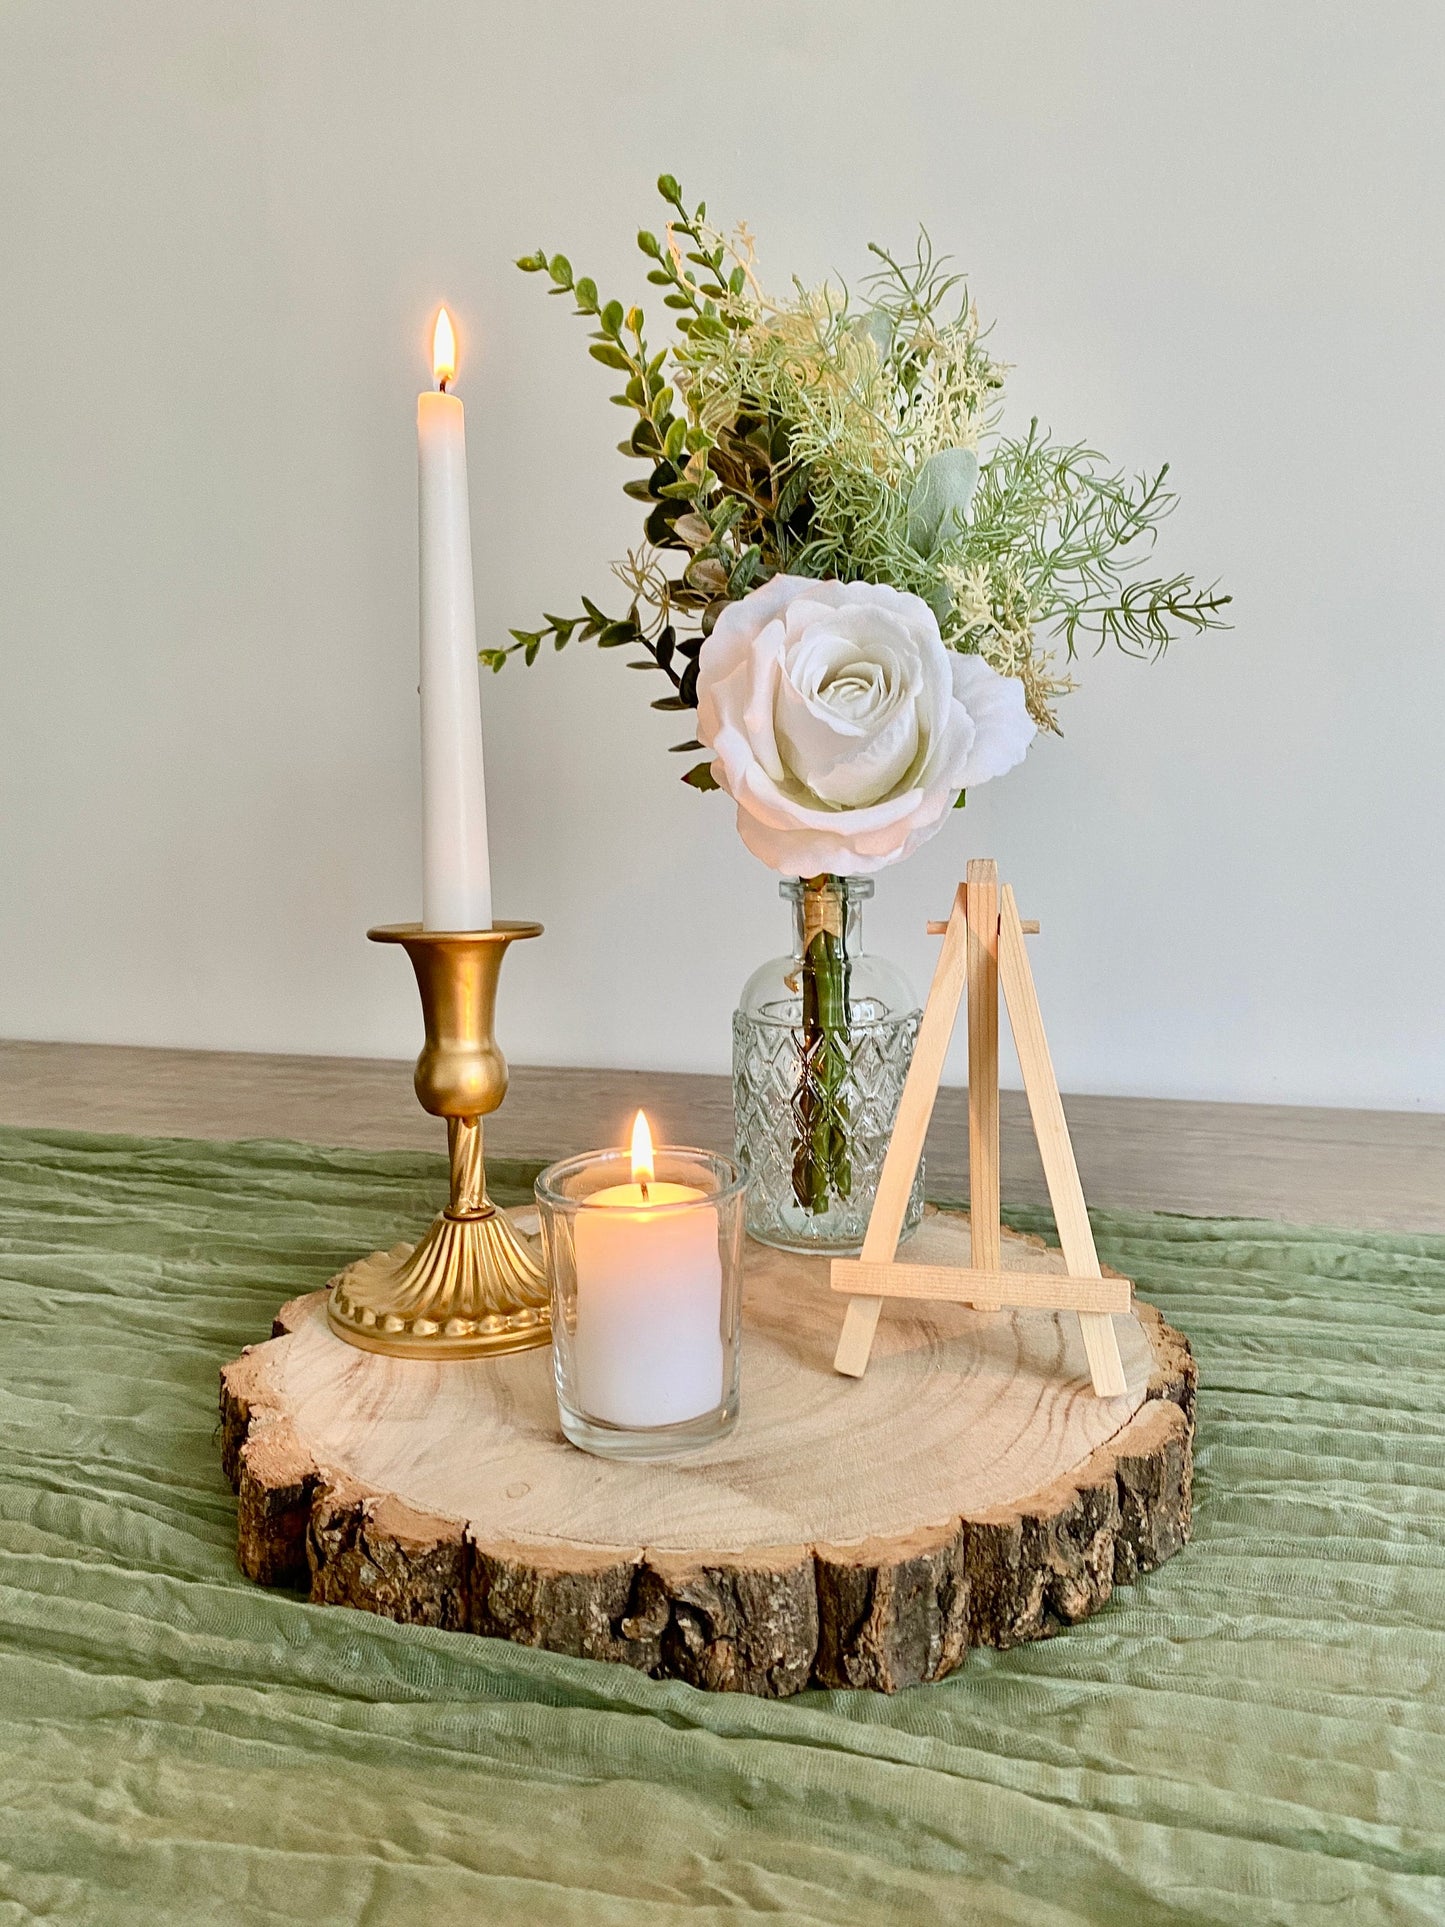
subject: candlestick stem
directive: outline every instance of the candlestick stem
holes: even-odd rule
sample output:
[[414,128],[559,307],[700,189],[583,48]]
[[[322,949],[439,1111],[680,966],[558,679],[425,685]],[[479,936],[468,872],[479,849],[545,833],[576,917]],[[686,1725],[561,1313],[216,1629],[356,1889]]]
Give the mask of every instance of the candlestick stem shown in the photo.
[[486,1197],[482,1121],[479,1117],[468,1119],[448,1118],[448,1139],[451,1173],[451,1189],[448,1215],[458,1219],[478,1216],[493,1208]]

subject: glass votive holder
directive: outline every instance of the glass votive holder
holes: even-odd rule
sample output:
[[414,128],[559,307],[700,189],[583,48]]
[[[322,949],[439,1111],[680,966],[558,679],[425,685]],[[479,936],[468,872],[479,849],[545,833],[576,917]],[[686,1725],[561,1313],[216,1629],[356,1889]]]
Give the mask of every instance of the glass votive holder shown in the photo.
[[645,1187],[634,1181],[631,1160],[623,1150],[588,1153],[553,1164],[535,1185],[551,1295],[554,1371],[561,1426],[569,1442],[600,1457],[663,1459],[712,1444],[732,1430],[738,1416],[745,1179],[733,1160],[701,1149],[659,1146]]

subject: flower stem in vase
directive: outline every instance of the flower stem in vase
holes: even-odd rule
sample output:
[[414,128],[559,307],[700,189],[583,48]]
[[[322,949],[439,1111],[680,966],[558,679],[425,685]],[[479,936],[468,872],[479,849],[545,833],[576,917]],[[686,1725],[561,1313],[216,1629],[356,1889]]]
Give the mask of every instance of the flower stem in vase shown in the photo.
[[821,1216],[834,1200],[849,1198],[852,1185],[848,1107],[843,1092],[847,1076],[850,966],[847,953],[844,896],[837,877],[825,875],[806,880],[804,887],[804,939],[801,978],[801,1059],[793,1106],[796,1132],[793,1179],[795,1197],[803,1208]]

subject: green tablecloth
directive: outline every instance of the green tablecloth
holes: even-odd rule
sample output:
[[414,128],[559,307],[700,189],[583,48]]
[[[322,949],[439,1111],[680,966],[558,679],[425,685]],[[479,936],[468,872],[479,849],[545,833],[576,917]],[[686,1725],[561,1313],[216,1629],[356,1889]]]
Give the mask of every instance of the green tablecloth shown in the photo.
[[263,1143],[215,1144],[5,1131],[0,1145],[0,1922],[532,1923],[578,1927],[755,1919],[842,1923],[1435,1923],[1445,1920],[1444,1239],[1297,1230],[1266,1223],[1098,1214],[1099,1247],[1193,1338],[1201,1366],[1195,1542],[1176,1560],[1065,1637],[1003,1655],[976,1653],[952,1680],[895,1697],[816,1692],[782,1704],[704,1695],[616,1669],[322,1608],[244,1584],[233,1565],[234,1513],[214,1441],[217,1365],[266,1331],[277,1303],[321,1284],[342,1261],[423,1225],[439,1192],[440,1159]]

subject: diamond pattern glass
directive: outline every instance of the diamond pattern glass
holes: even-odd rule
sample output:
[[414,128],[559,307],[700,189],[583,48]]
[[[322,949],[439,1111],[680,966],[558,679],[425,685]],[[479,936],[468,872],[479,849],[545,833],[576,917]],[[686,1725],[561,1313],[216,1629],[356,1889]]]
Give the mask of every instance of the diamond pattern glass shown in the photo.
[[[899,972],[858,948],[861,903],[873,890],[870,879],[827,879],[838,906],[831,914],[831,988],[837,997],[825,1029],[805,1023],[805,943],[829,928],[829,910],[805,903],[817,885],[783,884],[798,910],[794,953],[763,966],[750,980],[733,1021],[733,1082],[737,1159],[749,1176],[747,1229],[758,1240],[792,1250],[855,1253],[862,1244],[920,1022],[918,1002]],[[922,1216],[923,1172],[920,1163],[905,1219],[904,1236],[916,1228]]]

